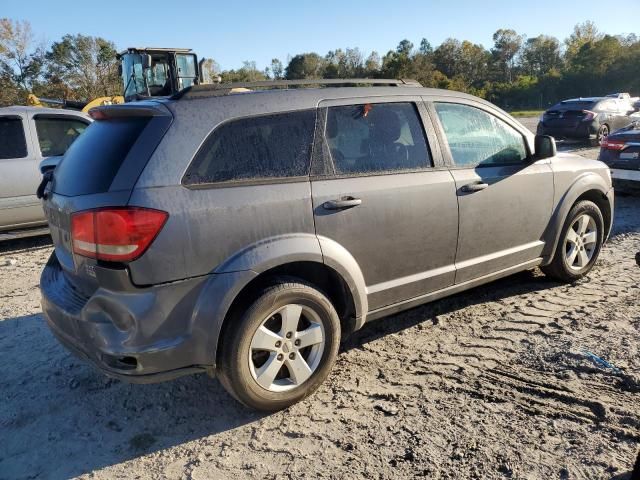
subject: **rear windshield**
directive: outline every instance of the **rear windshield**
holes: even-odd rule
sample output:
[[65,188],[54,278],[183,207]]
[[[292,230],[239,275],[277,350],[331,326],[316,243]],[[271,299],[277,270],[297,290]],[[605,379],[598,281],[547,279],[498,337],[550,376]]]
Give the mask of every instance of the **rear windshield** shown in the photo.
[[549,110],[581,110],[579,111],[593,109],[597,102],[585,101],[576,101],[572,102],[565,102],[557,104]]
[[131,117],[93,122],[71,146],[55,171],[53,191],[61,195],[72,196],[107,192],[128,153],[149,121],[149,117]]

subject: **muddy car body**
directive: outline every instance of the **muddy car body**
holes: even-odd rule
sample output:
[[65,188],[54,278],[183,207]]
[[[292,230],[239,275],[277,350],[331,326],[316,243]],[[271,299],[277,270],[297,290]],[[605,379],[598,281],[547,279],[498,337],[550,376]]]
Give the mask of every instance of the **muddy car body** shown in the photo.
[[[215,372],[231,393],[247,405],[266,410],[280,409],[310,394],[328,375],[341,339],[367,322],[538,265],[557,278],[571,281],[589,272],[611,227],[613,196],[608,168],[602,163],[556,152],[553,138],[535,137],[517,121],[488,102],[461,93],[423,88],[410,83],[388,81],[386,86],[278,89],[231,93],[248,85],[192,88],[178,98],[99,108],[93,115],[97,119],[60,164],[45,191],[45,207],[56,249],[42,275],[43,310],[54,333],[64,344],[112,376],[135,382],[157,381],[199,371]],[[81,169],[89,152],[95,153],[91,170]]]

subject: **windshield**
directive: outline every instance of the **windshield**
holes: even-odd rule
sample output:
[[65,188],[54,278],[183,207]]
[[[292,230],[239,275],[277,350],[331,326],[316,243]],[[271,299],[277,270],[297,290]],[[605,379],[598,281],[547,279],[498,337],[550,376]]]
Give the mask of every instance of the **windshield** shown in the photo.
[[178,72],[179,89],[181,89],[194,85],[197,75],[196,56],[192,54],[176,54],[176,61]]
[[122,58],[122,79],[124,87],[124,96],[127,97],[133,96],[138,93],[141,94],[146,94],[146,90],[143,79],[141,55],[137,54],[125,54]]
[[142,95],[163,96],[172,94],[171,83],[171,77],[169,65],[169,56],[166,54],[157,54],[151,55],[151,66],[143,72],[142,63],[142,55],[135,53],[127,53],[122,58],[122,79],[125,89],[124,94],[125,98],[131,97],[137,94]]

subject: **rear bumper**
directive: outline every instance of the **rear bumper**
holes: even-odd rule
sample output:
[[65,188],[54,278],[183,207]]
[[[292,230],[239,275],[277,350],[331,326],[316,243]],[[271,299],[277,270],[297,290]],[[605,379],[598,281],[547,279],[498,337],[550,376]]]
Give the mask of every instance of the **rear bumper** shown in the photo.
[[615,169],[611,169],[612,182],[616,190],[623,193],[635,195],[640,195],[640,170],[635,170]]
[[209,337],[194,323],[193,309],[200,291],[207,277],[192,279],[160,286],[141,288],[126,292],[116,291],[99,288],[88,298],[79,293],[66,278],[54,253],[45,267],[41,277],[42,305],[44,315],[52,332],[62,344],[77,356],[92,363],[108,376],[135,383],[150,383],[162,381],[210,369],[213,363]]
[[623,169],[611,168],[611,173],[612,179],[617,180],[625,180],[635,182],[640,182],[640,170]]
[[558,138],[585,139],[595,139],[597,135],[598,125],[591,123],[582,123],[575,127],[547,126],[542,123],[539,123],[537,129],[537,134],[544,135],[549,135]]

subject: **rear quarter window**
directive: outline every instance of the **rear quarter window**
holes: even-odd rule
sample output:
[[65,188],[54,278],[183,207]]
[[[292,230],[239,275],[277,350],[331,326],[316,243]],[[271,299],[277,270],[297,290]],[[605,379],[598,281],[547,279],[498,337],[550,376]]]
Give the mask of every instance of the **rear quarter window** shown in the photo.
[[0,117],[0,159],[8,159],[23,158],[27,156],[27,148],[22,119],[14,117]]
[[246,181],[306,176],[309,172],[316,114],[315,110],[299,111],[244,118],[232,120],[217,127],[207,138],[184,175],[183,184],[192,185],[239,181]]
[[149,121],[149,117],[127,117],[105,120],[95,121],[77,139],[68,150],[55,171],[53,187],[53,192],[67,196],[72,196],[107,192],[117,173],[131,149]]

